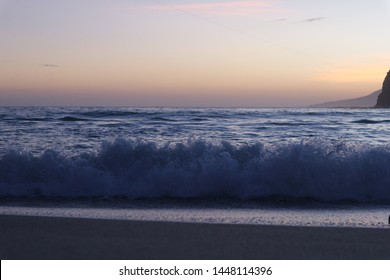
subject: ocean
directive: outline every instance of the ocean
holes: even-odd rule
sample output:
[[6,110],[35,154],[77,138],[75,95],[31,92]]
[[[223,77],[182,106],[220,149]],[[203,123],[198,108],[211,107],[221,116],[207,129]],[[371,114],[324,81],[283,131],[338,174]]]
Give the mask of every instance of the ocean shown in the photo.
[[79,107],[0,107],[0,214],[39,215],[195,222],[364,227],[387,227],[390,210],[390,116],[387,109],[264,108],[181,108]]

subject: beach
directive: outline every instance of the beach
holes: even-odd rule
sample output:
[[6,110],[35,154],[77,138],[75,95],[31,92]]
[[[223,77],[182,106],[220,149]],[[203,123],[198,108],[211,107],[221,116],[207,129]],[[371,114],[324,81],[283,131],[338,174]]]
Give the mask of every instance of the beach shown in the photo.
[[103,259],[136,259],[140,260],[155,259],[271,259],[277,260],[304,259],[390,259],[390,229],[361,228],[319,227],[243,225],[139,221],[28,216],[0,215],[0,258],[4,260],[11,259],[90,259],[94,260]]

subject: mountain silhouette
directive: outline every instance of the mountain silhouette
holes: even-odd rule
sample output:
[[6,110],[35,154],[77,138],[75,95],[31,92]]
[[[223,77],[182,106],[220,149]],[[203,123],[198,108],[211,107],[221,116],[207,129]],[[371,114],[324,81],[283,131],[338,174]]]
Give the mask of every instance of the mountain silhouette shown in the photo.
[[334,101],[327,102],[314,105],[311,107],[326,108],[371,108],[375,106],[377,102],[378,97],[382,91],[383,90],[378,90],[366,96],[361,97],[357,98],[349,99]]

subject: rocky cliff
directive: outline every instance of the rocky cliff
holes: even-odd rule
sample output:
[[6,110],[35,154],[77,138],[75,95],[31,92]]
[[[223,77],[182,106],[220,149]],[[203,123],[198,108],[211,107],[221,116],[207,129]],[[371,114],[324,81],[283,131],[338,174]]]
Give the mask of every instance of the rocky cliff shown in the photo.
[[389,71],[383,83],[383,86],[381,94],[378,97],[377,104],[376,104],[375,108],[390,108],[390,71]]

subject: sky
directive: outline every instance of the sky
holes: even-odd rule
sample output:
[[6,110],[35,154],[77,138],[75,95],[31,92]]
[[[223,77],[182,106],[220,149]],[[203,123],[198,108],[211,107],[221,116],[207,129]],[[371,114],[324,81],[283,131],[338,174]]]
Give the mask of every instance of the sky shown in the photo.
[[0,0],[0,105],[111,106],[184,106],[253,107],[304,106],[322,102],[363,96],[381,88],[383,80],[390,67],[390,0],[201,0],[142,0]]

